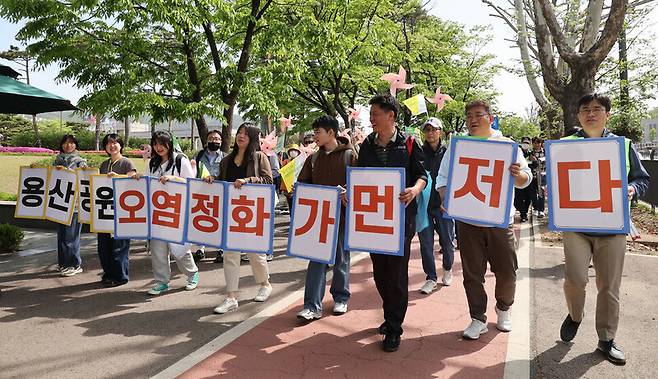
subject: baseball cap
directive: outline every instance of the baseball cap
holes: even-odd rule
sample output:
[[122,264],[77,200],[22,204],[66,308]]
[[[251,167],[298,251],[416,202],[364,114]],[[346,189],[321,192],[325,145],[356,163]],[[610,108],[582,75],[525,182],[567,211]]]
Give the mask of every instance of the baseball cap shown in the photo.
[[443,129],[442,121],[435,117],[429,117],[431,118],[427,119],[423,125],[423,129],[424,129],[426,125],[431,125],[433,128],[441,130]]

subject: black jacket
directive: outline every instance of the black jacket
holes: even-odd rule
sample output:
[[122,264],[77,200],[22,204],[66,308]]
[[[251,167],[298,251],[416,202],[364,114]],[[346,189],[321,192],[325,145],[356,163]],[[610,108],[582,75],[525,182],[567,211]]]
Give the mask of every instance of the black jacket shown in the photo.
[[[376,143],[377,133],[372,133],[365,139],[360,148],[357,164],[358,167],[405,167],[406,187],[413,187],[419,178],[427,182],[427,178],[424,163],[424,154],[421,146],[418,140],[414,139],[411,149],[411,154],[407,148],[407,135],[396,128],[396,132],[387,145],[387,163],[385,164],[379,159],[373,147]],[[417,210],[416,200],[415,199],[407,206],[404,217],[408,220],[415,217]]]
[[435,209],[439,207],[441,203],[440,195],[435,189],[437,175],[444,155],[447,149],[440,144],[435,152],[427,142],[423,146],[425,169],[430,172],[431,182],[427,184],[432,186],[430,198],[428,205],[428,209]]

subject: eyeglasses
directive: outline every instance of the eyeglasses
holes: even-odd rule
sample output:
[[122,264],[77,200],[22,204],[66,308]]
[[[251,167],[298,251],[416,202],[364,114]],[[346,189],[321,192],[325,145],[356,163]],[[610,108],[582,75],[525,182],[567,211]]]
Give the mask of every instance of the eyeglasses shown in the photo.
[[466,113],[466,118],[469,119],[477,118],[481,118],[488,115],[488,113]]
[[590,113],[595,114],[604,112],[607,110],[604,108],[597,107],[595,108],[591,108],[593,109],[586,108],[579,110],[579,113],[583,115],[589,115]]
[[438,132],[441,130],[436,128],[430,127],[432,128],[425,128],[423,131],[426,133],[434,132]]
[[221,138],[209,138],[208,141],[211,142],[220,142],[222,141]]

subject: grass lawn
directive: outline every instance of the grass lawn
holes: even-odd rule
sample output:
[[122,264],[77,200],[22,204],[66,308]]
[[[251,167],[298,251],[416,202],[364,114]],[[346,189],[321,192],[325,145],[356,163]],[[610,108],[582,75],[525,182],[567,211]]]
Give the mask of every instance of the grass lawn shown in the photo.
[[[27,166],[46,157],[43,156],[27,155],[0,155],[0,179],[0,192],[15,194],[17,193],[17,189],[19,177],[19,170],[20,166]],[[146,171],[148,162],[140,158],[130,158],[140,173],[144,173]]]

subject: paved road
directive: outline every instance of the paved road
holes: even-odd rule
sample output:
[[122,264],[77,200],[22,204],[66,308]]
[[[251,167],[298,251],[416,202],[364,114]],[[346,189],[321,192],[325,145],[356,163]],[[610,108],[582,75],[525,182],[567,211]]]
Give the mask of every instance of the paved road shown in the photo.
[[559,341],[559,328],[567,312],[562,288],[564,264],[562,247],[544,245],[536,237],[534,247],[531,253],[531,267],[530,271],[533,295],[531,307],[533,356],[532,367],[533,378],[658,378],[656,363],[658,347],[658,257],[653,256],[630,254],[626,256],[621,289],[621,318],[616,340],[624,349],[627,356],[627,364],[622,367],[611,365],[596,351],[597,337],[594,324],[596,293],[594,268],[590,268],[590,280],[587,287],[587,294],[584,320],[575,339],[568,344]]
[[[54,273],[56,258],[53,249],[54,235],[40,232],[30,235],[27,256],[0,257],[0,377],[40,378],[149,377],[161,372],[221,335],[226,336],[250,325],[265,315],[282,315],[278,322],[291,337],[296,333],[313,332],[308,327],[297,329],[289,327],[300,298],[279,309],[275,305],[300,294],[306,265],[305,261],[284,257],[286,215],[276,218],[279,231],[275,240],[276,257],[271,266],[274,291],[271,300],[262,304],[250,301],[257,289],[251,277],[248,263],[242,266],[240,310],[221,316],[212,314],[212,308],[220,302],[224,283],[222,267],[209,259],[200,263],[201,279],[199,288],[191,293],[181,290],[186,280],[174,269],[173,290],[164,296],[153,298],[144,294],[151,284],[150,258],[137,241],[131,259],[131,283],[122,287],[104,289],[99,284],[99,270],[94,235],[85,235],[83,245],[84,273],[72,278],[61,278]],[[617,340],[626,349],[628,364],[623,367],[612,366],[595,352],[596,336],[593,323],[595,283],[590,281],[586,318],[573,344],[558,343],[559,326],[566,313],[562,291],[562,248],[546,246],[536,242],[530,246],[530,269],[520,270],[520,278],[530,277],[529,311],[519,315],[530,320],[531,378],[654,378],[658,323],[658,303],[655,295],[658,291],[658,258],[628,254],[622,285],[622,318]],[[415,377],[436,375],[440,377],[476,376],[511,377],[509,367],[522,367],[529,363],[509,353],[521,338],[516,338],[523,325],[517,323],[508,340],[507,361],[497,354],[498,362],[484,363],[475,359],[455,360],[460,344],[459,335],[465,310],[461,309],[448,324],[432,323],[427,337],[439,336],[455,346],[455,352],[440,344],[442,350],[435,356],[434,371],[420,370]],[[421,309],[437,300],[446,301],[444,306],[435,305],[437,312],[449,306],[464,308],[465,300],[458,270],[450,291],[441,290],[430,298],[412,296],[412,309]],[[400,352],[387,356],[390,363],[405,356],[405,349],[413,357],[416,346],[423,346],[424,317],[410,322],[409,343],[404,344]],[[352,345],[361,344],[374,354],[379,354],[377,337],[353,331]],[[373,286],[368,275],[368,259],[355,266],[355,286]],[[380,316],[377,305],[367,305],[369,328]],[[373,288],[359,293],[369,301],[378,300]],[[331,317],[325,326],[333,333],[342,333]],[[415,274],[412,285],[417,287],[422,281],[422,277]],[[499,342],[504,335],[492,333],[491,338]],[[515,311],[521,312],[520,297]],[[422,360],[433,360],[431,353]],[[484,352],[488,346],[478,343]],[[393,371],[378,376],[393,375]],[[418,269],[418,261],[411,266]],[[502,350],[504,343],[496,343]]]

